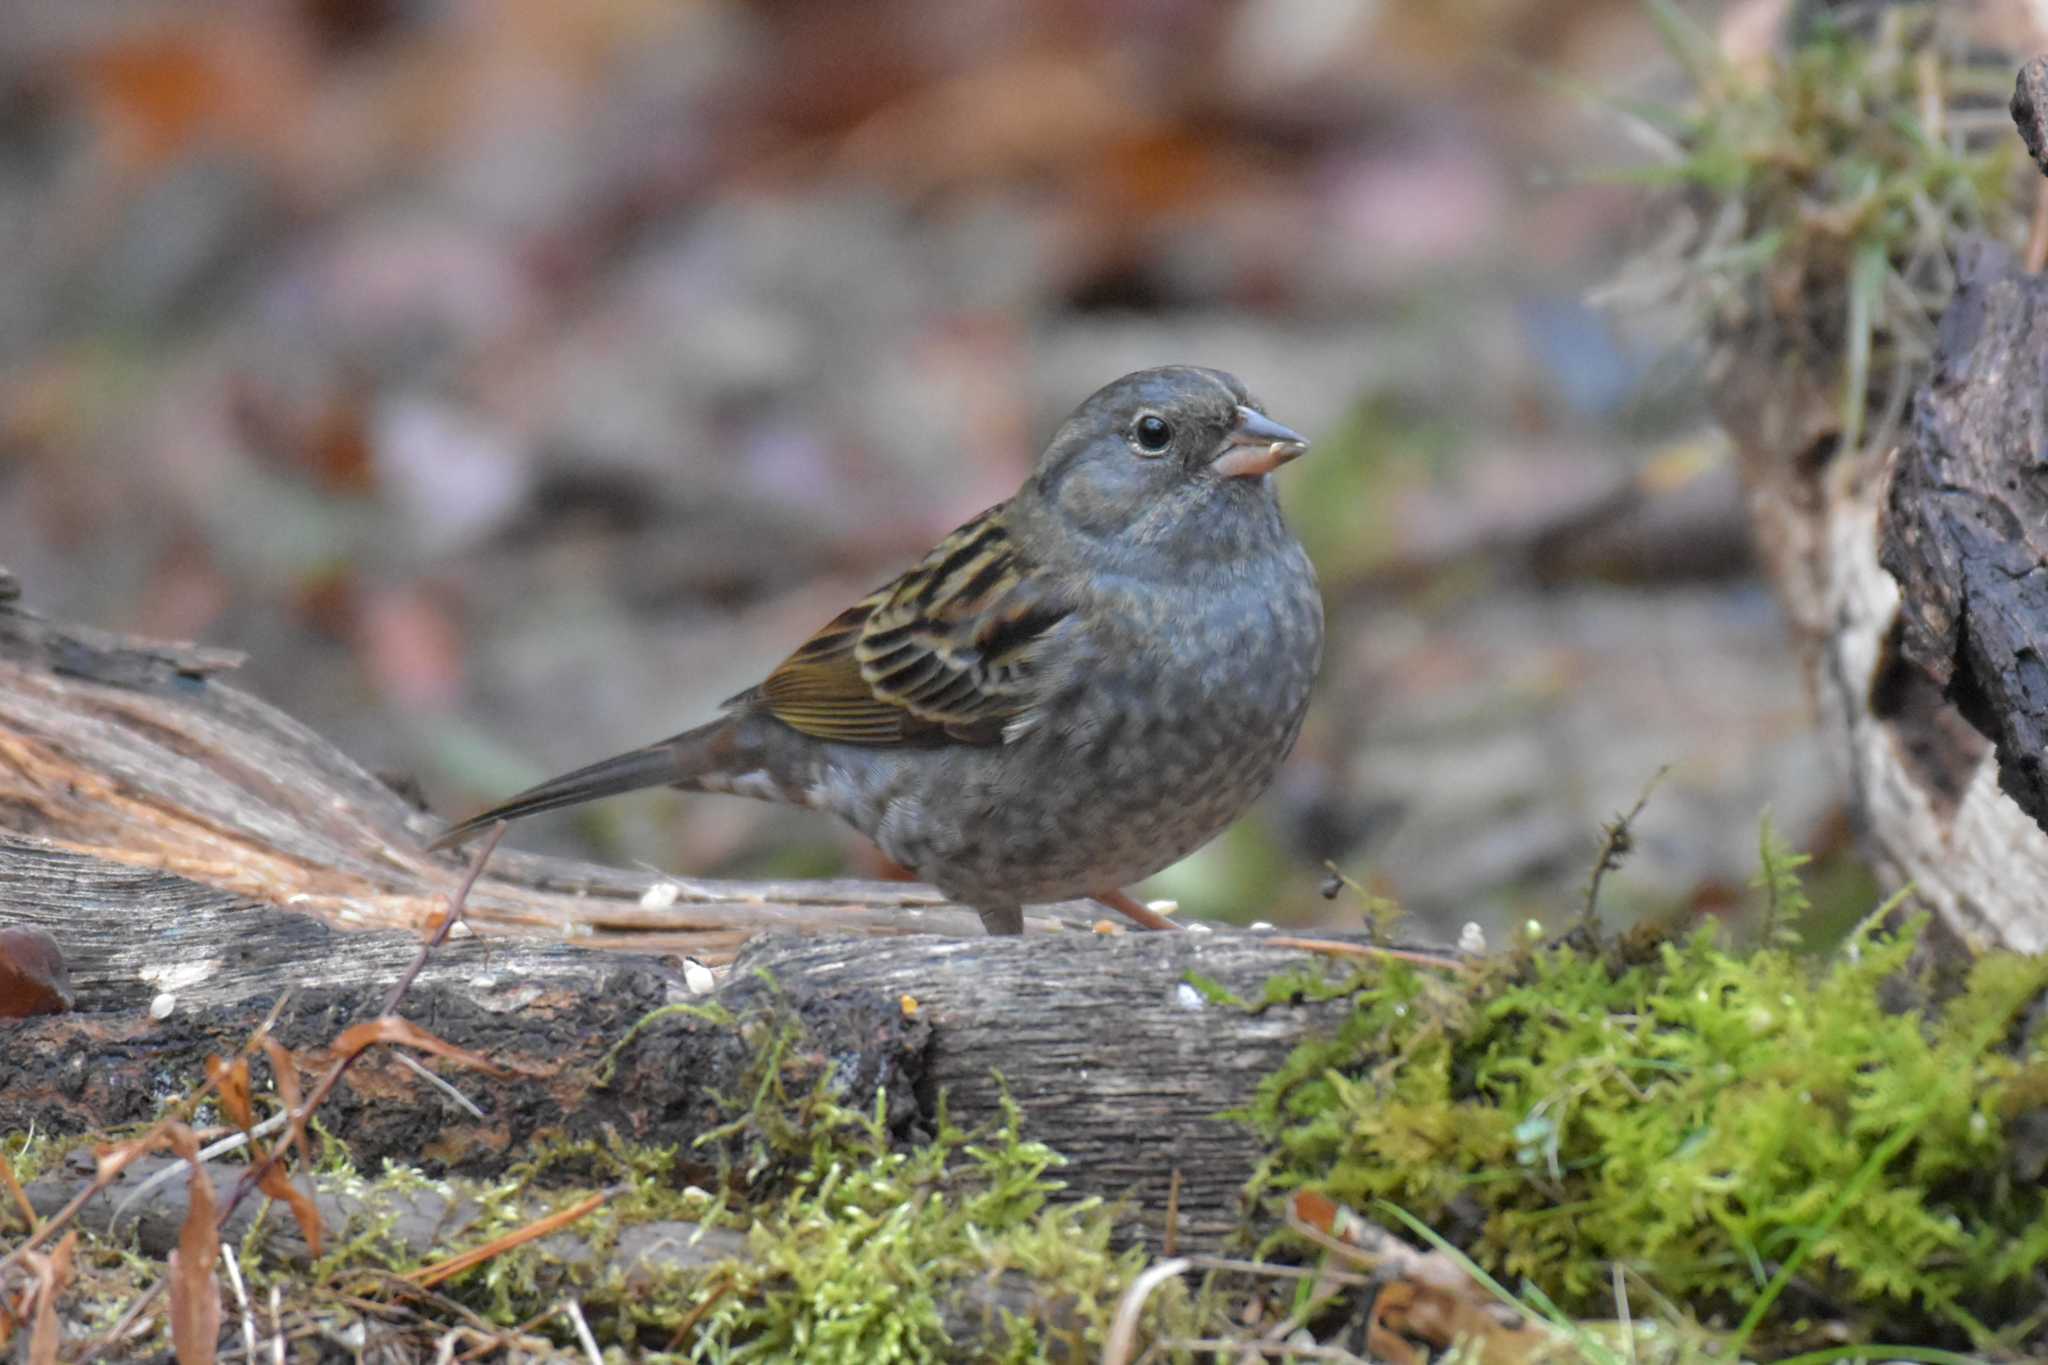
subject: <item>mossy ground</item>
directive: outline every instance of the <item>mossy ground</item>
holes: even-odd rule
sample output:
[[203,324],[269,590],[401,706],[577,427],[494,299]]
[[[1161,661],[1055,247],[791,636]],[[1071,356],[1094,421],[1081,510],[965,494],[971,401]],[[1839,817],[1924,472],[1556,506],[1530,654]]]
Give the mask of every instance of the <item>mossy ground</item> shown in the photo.
[[[1338,1035],[1300,1049],[1245,1113],[1272,1146],[1256,1186],[1269,1193],[1308,1188],[1381,1219],[1412,1217],[1449,1239],[1489,1272],[1568,1315],[1616,1318],[1622,1285],[1636,1316],[1736,1328],[1736,1346],[1768,1346],[1763,1358],[1824,1343],[1875,1340],[2018,1355],[2038,1346],[2048,1264],[2048,1197],[2040,1132],[2048,1117],[2048,1045],[2037,1025],[2048,991],[2048,958],[1992,953],[1946,984],[1918,965],[1919,920],[1888,933],[1876,915],[1830,955],[1814,957],[1782,931],[1751,951],[1730,948],[1711,926],[1674,938],[1644,930],[1605,950],[1585,942],[1530,945],[1458,983],[1394,962],[1336,984],[1355,1004]],[[1793,860],[1767,857],[1766,888],[1802,910]],[[1273,982],[1272,998],[1334,989],[1325,976]]]

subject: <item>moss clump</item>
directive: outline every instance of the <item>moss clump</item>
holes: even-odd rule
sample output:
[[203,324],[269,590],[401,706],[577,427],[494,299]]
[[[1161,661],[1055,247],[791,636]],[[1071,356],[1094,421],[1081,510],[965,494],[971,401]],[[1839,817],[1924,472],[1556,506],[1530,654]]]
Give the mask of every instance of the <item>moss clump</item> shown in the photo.
[[[839,1069],[823,1063],[802,1020],[780,1008],[704,1015],[749,1050],[742,1092],[717,1101],[724,1121],[698,1138],[699,1152],[715,1156],[717,1193],[676,1189],[678,1172],[701,1158],[614,1142],[557,1143],[502,1181],[463,1241],[477,1244],[532,1220],[531,1200],[516,1200],[537,1177],[569,1174],[610,1184],[612,1200],[575,1225],[575,1237],[597,1254],[568,1263],[545,1241],[517,1247],[448,1282],[444,1291],[496,1324],[517,1324],[572,1291],[601,1340],[653,1351],[652,1359],[852,1361],[1087,1359],[1097,1355],[1116,1303],[1145,1262],[1141,1251],[1112,1251],[1116,1212],[1098,1199],[1059,1203],[1058,1153],[1022,1137],[1015,1107],[993,1131],[964,1132],[939,1111],[929,1116],[879,1090],[865,1112],[848,1106]],[[745,1250],[707,1265],[644,1263],[627,1272],[606,1255],[629,1229],[658,1219],[745,1234]],[[1149,1301],[1152,1314],[1186,1313],[1184,1294],[1172,1285]],[[583,1197],[581,1189],[553,1192],[562,1205]]]
[[1899,1007],[1919,926],[1891,938],[1866,927],[1824,964],[1778,942],[1744,955],[1720,946],[1711,931],[1612,956],[1555,945],[1497,965],[1480,984],[1447,985],[1397,963],[1351,984],[1356,1007],[1335,1039],[1302,1047],[1263,1089],[1251,1116],[1274,1147],[1259,1180],[1265,1190],[1315,1189],[1356,1207],[1387,1199],[1445,1232],[1491,1270],[1526,1279],[1573,1311],[1612,1315],[1616,1264],[1635,1282],[1705,1315],[1749,1313],[1782,1342],[1801,1334],[1801,1315],[1828,1316],[1853,1331],[1989,1344],[1995,1329],[2033,1310],[2048,1257],[2048,1195],[2028,1167],[2024,1132],[2039,1122],[2048,1083],[2048,1050],[2026,1027],[2048,984],[2048,959],[1999,954],[1981,959],[1937,1018]]
[[[952,1358],[968,1345],[971,1358],[996,1360],[1085,1359],[1096,1354],[1119,1296],[1144,1263],[1142,1251],[1112,1252],[1113,1213],[1098,1200],[1053,1204],[1063,1185],[1050,1174],[1063,1160],[1047,1146],[1022,1139],[1013,1107],[1001,1129],[976,1137],[941,1119],[936,1139],[921,1147],[893,1150],[880,1106],[871,1118],[841,1114],[834,1131],[818,1133],[816,1158],[785,1198],[748,1213],[749,1257],[724,1263],[699,1281],[699,1293],[722,1292],[695,1328],[695,1357],[875,1362]],[[1045,1310],[1035,1322],[1016,1319],[998,1304],[1028,1297]],[[962,1327],[975,1333],[972,1343],[955,1342]]]

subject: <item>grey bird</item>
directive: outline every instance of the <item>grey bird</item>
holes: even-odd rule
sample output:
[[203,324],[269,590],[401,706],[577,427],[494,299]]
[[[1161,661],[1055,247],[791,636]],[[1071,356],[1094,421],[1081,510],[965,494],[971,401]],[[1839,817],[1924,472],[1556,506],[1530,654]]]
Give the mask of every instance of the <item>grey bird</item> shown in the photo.
[[1268,474],[1306,450],[1306,439],[1267,417],[1237,378],[1217,370],[1178,365],[1130,373],[1095,392],[1063,423],[1019,492],[953,531],[916,566],[842,612],[709,723],[542,783],[449,829],[431,847],[456,845],[495,823],[653,785],[746,796],[831,812],[868,836],[889,856],[955,900],[976,908],[990,934],[1021,933],[1024,906],[1090,895],[1157,927],[1120,889],[1183,858],[1220,832],[1267,787],[1298,736],[1320,659],[1324,618],[1312,564],[1284,522]]

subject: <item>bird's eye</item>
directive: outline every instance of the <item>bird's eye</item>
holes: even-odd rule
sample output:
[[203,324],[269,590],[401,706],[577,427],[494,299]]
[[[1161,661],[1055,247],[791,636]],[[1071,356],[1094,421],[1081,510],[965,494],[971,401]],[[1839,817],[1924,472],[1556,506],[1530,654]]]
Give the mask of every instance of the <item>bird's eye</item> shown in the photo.
[[1171,442],[1174,430],[1167,421],[1155,415],[1148,414],[1138,421],[1135,428],[1135,436],[1137,447],[1141,452],[1155,454],[1165,451]]

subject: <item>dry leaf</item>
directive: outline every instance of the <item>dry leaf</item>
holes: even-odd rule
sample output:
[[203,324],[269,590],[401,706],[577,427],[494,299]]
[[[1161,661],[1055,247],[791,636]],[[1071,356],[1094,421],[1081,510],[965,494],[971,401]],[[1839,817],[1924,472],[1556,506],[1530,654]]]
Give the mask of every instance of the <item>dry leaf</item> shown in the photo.
[[220,1290],[214,1271],[219,1252],[214,1191],[199,1153],[196,1137],[184,1124],[170,1124],[166,1133],[176,1153],[190,1164],[189,1207],[180,1232],[179,1245],[168,1257],[168,1287],[174,1348],[179,1365],[211,1365],[216,1356],[222,1313]]
[[57,1296],[70,1281],[73,1257],[78,1236],[75,1229],[66,1234],[49,1256],[32,1253],[26,1258],[35,1274],[37,1282],[33,1326],[27,1354],[29,1365],[55,1365],[62,1341],[62,1333],[56,1311]]
[[16,1018],[69,1011],[74,998],[61,948],[50,934],[36,927],[13,926],[0,929],[0,1018]]
[[258,1185],[268,1197],[286,1203],[291,1210],[302,1235],[307,1242],[312,1256],[316,1259],[322,1254],[322,1236],[323,1226],[314,1200],[289,1180],[281,1162],[268,1165]]
[[1451,1258],[1439,1252],[1421,1252],[1356,1213],[1313,1191],[1300,1191],[1290,1201],[1288,1222],[1320,1244],[1353,1259],[1383,1281],[1367,1322],[1367,1345],[1374,1358],[1405,1365],[1427,1358],[1409,1342],[1417,1340],[1444,1351],[1460,1340],[1477,1343],[1484,1365],[1523,1365],[1550,1350],[1555,1344],[1548,1331],[1507,1308]]
[[[272,1069],[273,1082],[288,1113],[296,1113],[301,1106],[302,1096],[299,1084],[297,1059],[281,1041],[266,1033],[261,1040]],[[303,1147],[303,1129],[296,1124],[287,1127],[287,1135],[300,1144],[299,1156],[303,1165],[306,1159]]]
[[245,1057],[238,1056],[230,1063],[215,1055],[210,1055],[205,1062],[209,1078],[214,1081],[217,1094],[230,1121],[246,1133],[256,1126],[250,1099],[249,1067]]
[[399,1016],[385,1015],[350,1027],[332,1042],[331,1049],[342,1056],[351,1058],[380,1043],[408,1046],[471,1065],[498,1077],[510,1074],[488,1059],[444,1041]]

